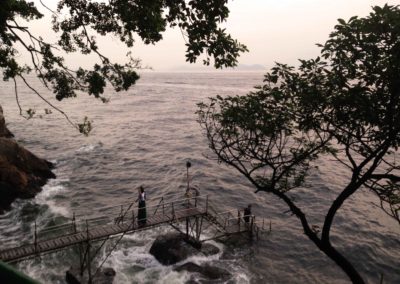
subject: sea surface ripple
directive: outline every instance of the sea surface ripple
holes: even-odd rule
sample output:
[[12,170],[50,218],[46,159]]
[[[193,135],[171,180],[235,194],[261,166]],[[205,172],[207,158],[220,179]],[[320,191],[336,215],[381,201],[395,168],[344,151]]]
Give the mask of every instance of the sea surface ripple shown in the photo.
[[[262,74],[249,72],[171,73],[144,72],[138,84],[127,93],[115,93],[108,89],[106,95],[112,99],[106,104],[85,95],[59,103],[52,99],[52,94],[37,83],[36,87],[75,121],[81,121],[85,115],[94,123],[94,131],[89,137],[80,136],[56,111],[49,115],[44,115],[44,103],[27,89],[19,88],[19,95],[24,109],[33,108],[44,117],[26,120],[19,116],[12,84],[1,82],[0,103],[4,109],[8,126],[20,143],[38,155],[54,162],[57,179],[50,181],[34,200],[17,200],[10,211],[0,217],[0,248],[16,244],[16,236],[24,236],[26,241],[32,236],[31,225],[34,220],[39,223],[46,218],[68,216],[74,211],[90,215],[94,208],[122,203],[128,198],[136,197],[137,187],[143,184],[149,196],[157,197],[167,193],[183,192],[186,185],[186,161],[191,160],[191,184],[199,189],[202,195],[209,195],[221,209],[242,208],[249,203],[253,203],[253,213],[272,222],[272,233],[254,243],[227,244],[215,243],[224,251],[219,256],[208,258],[196,257],[190,260],[197,263],[209,263],[229,270],[234,276],[228,283],[350,283],[345,274],[304,236],[298,219],[286,213],[287,208],[281,201],[265,193],[255,194],[251,185],[233,169],[206,157],[211,155],[201,129],[196,120],[196,104],[212,96],[243,95],[251,91],[253,86],[262,84]],[[385,283],[400,283],[400,225],[388,217],[376,206],[378,199],[367,190],[362,190],[350,198],[339,211],[334,221],[332,233],[332,243],[356,266],[368,283],[379,283],[382,274]],[[162,266],[148,252],[153,239],[171,229],[163,227],[149,231],[127,236],[105,263],[117,271],[116,283],[184,283],[192,276],[187,273],[173,271],[173,267]],[[318,170],[313,171],[308,180],[310,187],[297,190],[292,196],[310,218],[312,224],[321,226],[326,211],[349,173],[333,161],[326,158],[318,162]],[[20,263],[18,268],[44,283],[64,283],[64,274],[74,260],[73,252],[64,251]]]

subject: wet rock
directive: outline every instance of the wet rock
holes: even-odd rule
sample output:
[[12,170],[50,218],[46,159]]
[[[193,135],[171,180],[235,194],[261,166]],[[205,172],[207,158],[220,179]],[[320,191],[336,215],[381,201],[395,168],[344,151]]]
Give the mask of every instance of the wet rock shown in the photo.
[[162,235],[158,236],[150,248],[150,252],[158,261],[164,265],[169,265],[174,264],[200,252],[191,245],[185,241],[185,236],[181,234],[175,233],[169,233],[171,234]]
[[3,110],[0,104],[0,137],[4,137],[9,138],[14,137],[14,135],[8,129],[6,125],[5,120],[3,113]]
[[199,254],[201,253],[206,256],[209,256],[217,254],[220,252],[219,248],[213,245],[208,243],[202,244],[193,240],[187,240],[185,235],[177,233],[169,233],[171,234],[162,235],[158,236],[150,248],[150,252],[158,261],[164,265],[170,265],[184,260],[193,255]]
[[[116,273],[114,269],[112,268],[101,268],[96,275],[93,275],[92,282],[92,283],[101,284],[112,284],[114,280]],[[88,279],[87,272],[83,274],[85,275],[80,277],[79,268],[75,267],[71,267],[66,273],[66,282],[69,284],[84,284],[88,283]],[[94,270],[93,273],[95,272]]]
[[0,213],[1,215],[2,211],[7,210],[10,208],[10,204],[17,198],[17,195],[13,188],[10,184],[3,182],[0,181]]
[[206,243],[202,245],[201,251],[205,256],[209,256],[218,254],[220,251],[221,250],[217,247],[211,244],[207,243]]
[[21,146],[13,139],[9,138],[11,132],[8,133],[4,123],[4,118],[1,110],[0,119],[0,213],[9,208],[11,203],[17,198],[31,198],[41,191],[41,187],[46,183],[49,178],[55,178],[55,176],[50,169],[54,166],[49,162],[36,156]]
[[188,262],[174,269],[174,270],[179,272],[184,271],[190,272],[193,273],[197,273],[199,274],[207,280],[218,280],[218,282],[223,282],[228,280],[231,278],[231,274],[226,270],[221,268],[212,266],[207,264],[201,266],[191,262]]

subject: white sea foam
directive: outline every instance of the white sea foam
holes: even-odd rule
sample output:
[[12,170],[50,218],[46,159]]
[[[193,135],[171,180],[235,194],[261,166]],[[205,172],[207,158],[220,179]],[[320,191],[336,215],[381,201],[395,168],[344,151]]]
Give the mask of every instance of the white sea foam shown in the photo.
[[70,180],[66,179],[52,179],[44,186],[42,191],[38,194],[34,200],[35,203],[42,205],[47,205],[53,213],[66,217],[70,214],[68,208],[61,205],[57,203],[56,196],[64,194],[67,189],[63,184],[67,183]]
[[83,153],[93,151],[95,149],[95,145],[91,144],[87,145],[85,145],[81,147],[76,151],[79,153]]
[[92,151],[96,149],[97,148],[101,147],[103,144],[100,142],[96,142],[98,143],[90,144],[86,144],[82,146],[75,151],[78,153],[87,153]]
[[239,284],[246,284],[250,283],[250,280],[248,276],[244,273],[235,273],[234,276],[234,283]]
[[[168,227],[160,227],[144,232],[140,232],[125,236],[117,247],[108,257],[103,267],[111,267],[117,272],[115,280],[115,283],[158,283],[162,284],[167,283],[185,283],[191,278],[191,274],[185,271],[177,272],[172,269],[187,262],[192,262],[200,265],[219,260],[222,255],[224,247],[221,243],[210,241],[210,243],[216,246],[220,249],[220,253],[208,257],[200,254],[189,258],[175,265],[165,266],[159,263],[149,252],[151,245],[159,234],[164,234],[172,230]],[[109,250],[113,245],[116,240],[111,243],[107,244],[108,247],[102,251],[101,261],[105,259]],[[235,275],[235,279],[242,278]]]
[[58,263],[56,255],[45,255],[44,257],[33,259],[29,261],[24,261],[17,264],[17,269],[22,271],[32,278],[44,284],[61,284],[65,283],[65,272],[68,270],[69,266],[68,262]]
[[[117,272],[115,282],[123,284],[128,283],[161,283],[156,279],[176,279],[176,277],[168,276],[171,272],[171,268],[162,266],[153,256],[148,253],[148,249],[146,246],[136,245],[131,245],[126,247],[122,247],[117,249],[111,253],[104,265],[106,267],[112,267]],[[102,258],[103,260],[106,256],[104,250]],[[164,282],[167,283],[184,283],[182,282]]]
[[[42,132],[38,131],[39,121],[32,120],[20,122],[13,92],[4,91],[1,104],[9,104],[7,117],[18,137],[26,140],[26,146],[34,152],[57,160],[58,179],[73,176],[73,183],[49,183],[37,199],[46,206],[24,206],[35,205],[35,199],[20,201],[21,210],[14,207],[8,221],[0,220],[0,242],[11,239],[14,234],[7,235],[6,230],[15,224],[26,232],[34,217],[43,218],[66,213],[67,208],[91,210],[114,202],[121,202],[132,196],[131,184],[146,184],[149,195],[160,195],[185,189],[186,177],[184,163],[189,156],[193,166],[189,172],[204,195],[210,194],[221,211],[242,207],[249,203],[255,204],[253,210],[257,217],[268,217],[273,223],[273,232],[254,245],[230,244],[217,260],[210,258],[211,264],[229,270],[233,275],[232,283],[274,283],[296,282],[301,283],[347,283],[348,279],[300,233],[302,228],[297,219],[283,214],[287,209],[284,204],[270,195],[252,193],[253,189],[245,179],[230,168],[203,158],[210,154],[207,143],[196,120],[196,103],[216,95],[244,94],[262,81],[262,75],[241,73],[195,74],[146,73],[135,87],[136,97],[131,91],[126,95],[116,95],[109,107],[89,107],[93,102],[83,95],[64,107],[72,117],[80,117],[83,112],[94,119],[98,126],[90,138],[76,135],[68,124],[50,118]],[[370,193],[354,194],[335,218],[335,242],[343,249],[365,277],[367,283],[379,283],[380,273],[384,274],[386,283],[400,283],[399,264],[399,226],[377,209],[371,208],[371,202],[376,202],[376,197]],[[148,283],[155,283],[176,277],[185,283],[185,272],[177,273],[155,261],[147,251],[157,234],[163,234],[166,229],[154,229],[142,234],[127,235],[111,257],[116,266],[120,266],[115,283],[140,283],[139,278]],[[330,206],[344,179],[344,172],[335,162],[321,158],[320,169],[308,178],[313,187],[292,194],[314,222],[324,219],[326,206]],[[53,271],[56,265],[60,271],[68,258],[56,253],[56,257],[39,268],[48,273],[52,283],[63,282],[65,276]],[[175,86],[164,82],[184,82],[189,84]],[[26,103],[35,103],[28,96]],[[13,85],[2,82],[11,89]],[[104,141],[105,150],[99,140]],[[46,91],[37,85],[38,90]]]

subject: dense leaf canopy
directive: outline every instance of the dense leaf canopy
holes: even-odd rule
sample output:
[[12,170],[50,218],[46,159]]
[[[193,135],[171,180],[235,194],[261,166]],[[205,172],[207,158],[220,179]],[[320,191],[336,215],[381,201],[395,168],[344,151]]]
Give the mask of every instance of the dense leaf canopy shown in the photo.
[[[59,34],[58,42],[51,43],[31,33],[25,25],[27,21],[39,19],[43,17],[34,4],[23,0],[3,0],[0,6],[0,65],[5,80],[21,77],[24,82],[29,85],[22,75],[27,72],[35,71],[43,84],[51,88],[58,100],[76,96],[76,91],[84,91],[100,98],[108,81],[116,91],[126,90],[134,84],[139,77],[136,71],[141,67],[140,62],[129,55],[125,64],[113,63],[101,53],[96,41],[95,33],[103,36],[110,35],[117,37],[129,47],[133,47],[136,35],[146,44],[154,44],[162,39],[162,33],[169,27],[175,27],[181,30],[186,42],[186,57],[188,62],[195,62],[203,54],[205,64],[209,65],[212,60],[216,68],[235,66],[240,53],[247,51],[246,47],[235,40],[220,26],[228,17],[227,0],[199,1],[171,0],[120,0],[98,1],[76,0],[59,0],[56,12],[42,5],[53,14],[52,29]],[[99,62],[90,70],[83,69],[71,70],[66,63],[64,55],[71,52],[92,53],[99,55]],[[19,52],[29,52],[32,64],[21,65],[16,59]]]
[[[396,161],[397,152],[400,141],[400,7],[386,5],[382,7],[374,7],[370,15],[364,18],[352,17],[347,22],[341,19],[325,44],[321,45],[321,55],[315,59],[301,60],[298,68],[279,63],[265,76],[263,84],[247,96],[217,97],[199,105],[199,121],[206,131],[210,147],[220,160],[236,168],[260,191],[272,193],[281,198],[301,221],[305,234],[344,270],[355,283],[364,282],[354,268],[330,243],[330,232],[334,216],[346,199],[362,187],[368,187],[380,197],[382,209],[400,222],[400,167]],[[323,155],[330,155],[350,172],[350,178],[328,210],[320,236],[309,224],[306,216],[290,197],[289,192],[304,184],[308,172],[314,161]]]

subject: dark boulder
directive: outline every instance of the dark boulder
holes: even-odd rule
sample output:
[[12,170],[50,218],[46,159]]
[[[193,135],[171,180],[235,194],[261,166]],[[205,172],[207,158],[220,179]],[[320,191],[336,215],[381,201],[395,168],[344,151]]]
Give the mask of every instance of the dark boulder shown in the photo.
[[0,137],[4,137],[9,138],[14,137],[14,135],[8,129],[6,125],[5,120],[3,113],[3,110],[0,104]]
[[223,282],[228,281],[231,277],[231,275],[227,270],[207,264],[201,266],[191,262],[188,262],[174,269],[174,270],[179,272],[184,271],[190,272],[193,273],[197,273],[208,280],[217,280]]
[[17,143],[14,139],[8,138],[7,133],[8,130],[5,126],[4,119],[0,106],[0,213],[9,208],[11,203],[17,198],[31,198],[41,191],[41,187],[46,183],[49,178],[55,178],[55,174],[50,169],[54,166],[49,162],[36,156]]
[[178,233],[168,233],[170,234],[162,235],[158,236],[156,240],[153,243],[150,249],[150,254],[152,254],[158,261],[164,265],[171,265],[184,260],[193,255],[199,254],[201,253],[206,256],[214,255],[220,252],[219,248],[211,244],[206,243],[202,244],[191,239],[186,239],[185,235]]
[[3,210],[7,210],[10,209],[10,205],[17,197],[17,193],[16,193],[11,185],[7,183],[0,181],[0,214]]
[[162,235],[158,236],[150,248],[150,252],[158,261],[164,265],[169,265],[174,264],[183,260],[200,252],[191,245],[185,241],[185,236],[181,234],[177,233],[169,233],[171,234]]
[[[112,268],[101,268],[96,274],[92,276],[92,283],[101,284],[112,284],[114,280],[114,278],[116,274],[115,270]],[[69,284],[84,284],[88,283],[88,279],[87,272],[83,274],[85,275],[80,277],[79,268],[75,267],[71,267],[66,273],[66,282]]]
[[206,243],[202,245],[201,251],[205,256],[209,256],[217,254],[220,252],[220,249],[212,244]]

